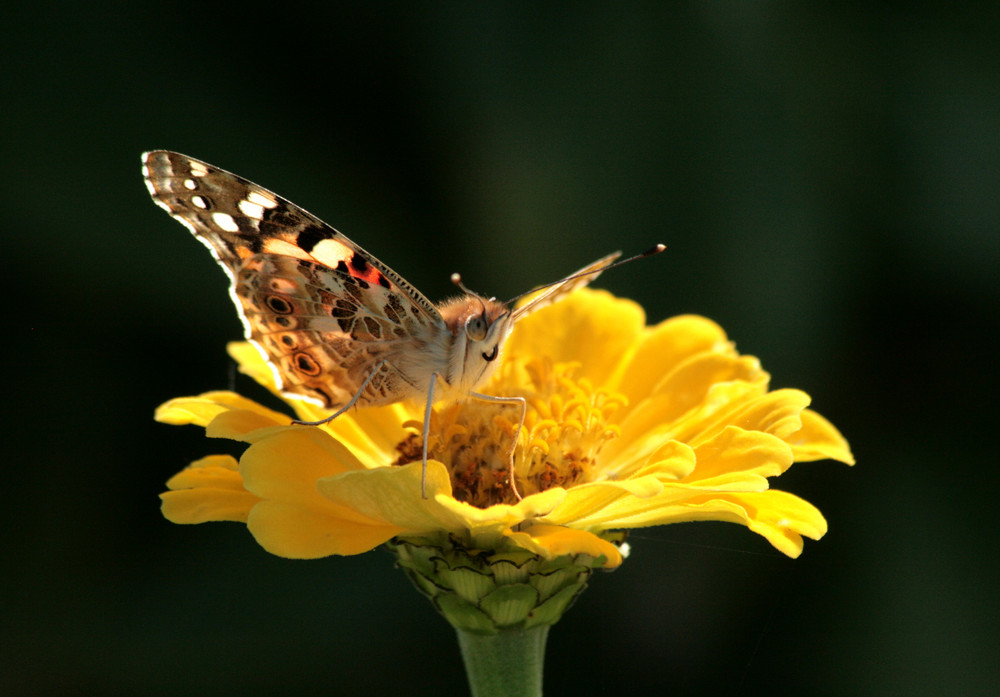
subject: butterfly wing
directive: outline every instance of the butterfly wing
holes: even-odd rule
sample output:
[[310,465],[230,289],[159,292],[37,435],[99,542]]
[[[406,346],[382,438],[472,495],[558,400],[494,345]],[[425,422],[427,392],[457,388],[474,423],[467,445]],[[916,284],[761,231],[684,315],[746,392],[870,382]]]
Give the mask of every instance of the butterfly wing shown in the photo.
[[533,293],[529,294],[525,300],[519,303],[512,317],[514,321],[541,308],[558,302],[574,291],[585,286],[600,275],[604,269],[614,263],[620,256],[622,252],[614,252],[580,269],[562,280],[545,287]]
[[143,154],[145,182],[154,201],[205,243],[232,280],[231,291],[248,337],[269,361],[281,391],[334,409],[347,403],[379,363],[384,367],[370,382],[358,402],[359,406],[390,403],[413,395],[420,389],[394,359],[423,349],[418,342],[447,330],[435,305],[391,269],[330,226],[294,204],[245,179],[174,151],[154,151]]

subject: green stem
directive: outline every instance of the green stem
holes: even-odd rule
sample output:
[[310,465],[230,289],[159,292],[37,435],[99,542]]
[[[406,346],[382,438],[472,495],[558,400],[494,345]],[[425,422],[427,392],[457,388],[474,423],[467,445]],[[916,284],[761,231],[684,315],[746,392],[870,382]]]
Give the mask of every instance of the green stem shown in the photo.
[[458,629],[458,636],[462,654],[473,697],[542,697],[542,680],[545,646],[549,625],[543,625],[524,630],[510,630],[490,635],[475,634]]

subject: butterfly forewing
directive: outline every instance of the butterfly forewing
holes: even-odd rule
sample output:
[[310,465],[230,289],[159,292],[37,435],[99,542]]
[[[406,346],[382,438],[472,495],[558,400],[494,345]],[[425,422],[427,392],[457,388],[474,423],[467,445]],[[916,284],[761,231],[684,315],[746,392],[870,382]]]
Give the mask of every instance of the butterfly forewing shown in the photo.
[[383,365],[357,400],[359,405],[383,404],[418,395],[428,380],[415,380],[408,367],[413,352],[440,351],[447,330],[435,305],[389,268],[323,221],[275,194],[233,174],[178,153],[155,151],[144,154],[145,179],[153,199],[208,246],[232,279],[233,294],[245,326],[247,338],[255,343],[269,362],[283,391],[335,409],[354,397],[376,365]]
[[585,286],[598,276],[606,268],[611,265],[621,256],[621,252],[614,252],[582,268],[560,281],[526,295],[525,299],[520,302],[514,313],[514,320],[547,306],[558,302],[574,291]]

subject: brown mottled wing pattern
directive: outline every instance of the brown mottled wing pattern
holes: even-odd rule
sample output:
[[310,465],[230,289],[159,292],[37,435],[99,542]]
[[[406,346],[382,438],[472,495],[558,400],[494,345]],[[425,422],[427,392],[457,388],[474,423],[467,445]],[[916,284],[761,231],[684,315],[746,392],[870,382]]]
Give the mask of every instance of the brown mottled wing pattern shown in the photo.
[[145,181],[154,201],[193,232],[212,252],[231,278],[233,295],[248,336],[269,362],[283,392],[335,409],[349,401],[379,362],[385,361],[358,401],[359,405],[385,404],[416,395],[420,389],[402,366],[407,356],[448,329],[434,305],[400,276],[336,230],[294,204],[238,176],[173,151],[153,151],[143,155]]

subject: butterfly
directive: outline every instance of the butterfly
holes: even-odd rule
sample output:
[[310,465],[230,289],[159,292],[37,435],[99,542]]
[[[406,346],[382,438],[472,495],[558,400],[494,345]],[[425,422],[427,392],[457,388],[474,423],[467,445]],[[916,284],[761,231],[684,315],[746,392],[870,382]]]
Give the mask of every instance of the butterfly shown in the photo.
[[[324,424],[353,407],[376,406],[424,398],[423,461],[425,479],[431,408],[437,400],[471,398],[521,407],[521,418],[509,454],[509,482],[519,499],[513,473],[513,453],[527,411],[524,398],[487,395],[477,391],[496,368],[504,342],[518,319],[571,293],[614,264],[621,253],[610,254],[542,289],[519,307],[467,291],[456,274],[453,278],[464,294],[435,305],[398,274],[341,233],[298,206],[239,176],[177,152],[158,150],[142,154],[144,181],[155,203],[190,230],[209,250],[231,279],[231,292],[248,338],[269,364],[281,393],[333,410],[333,415],[309,425]],[[663,251],[661,244],[638,257]]]

